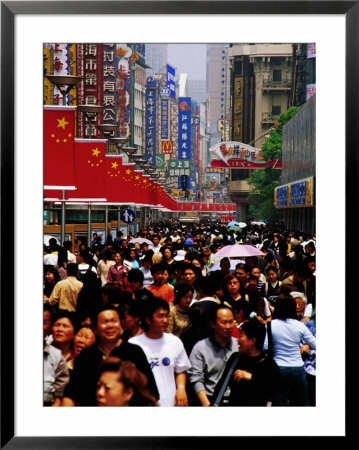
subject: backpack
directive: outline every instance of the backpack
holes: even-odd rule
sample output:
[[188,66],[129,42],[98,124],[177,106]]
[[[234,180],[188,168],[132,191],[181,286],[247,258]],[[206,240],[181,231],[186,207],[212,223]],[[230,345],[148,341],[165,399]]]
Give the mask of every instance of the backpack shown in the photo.
[[84,276],[88,273],[91,273],[92,269],[95,266],[88,265],[90,266],[86,269],[83,269],[79,270],[78,275],[78,277],[79,281],[83,281]]

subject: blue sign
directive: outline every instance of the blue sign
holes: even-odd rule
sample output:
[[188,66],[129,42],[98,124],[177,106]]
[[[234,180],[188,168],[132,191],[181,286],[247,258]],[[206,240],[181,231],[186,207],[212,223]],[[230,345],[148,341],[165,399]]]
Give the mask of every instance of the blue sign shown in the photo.
[[156,161],[156,107],[157,99],[156,92],[153,88],[150,76],[147,80],[147,86],[145,98],[145,123],[146,127],[145,132],[145,157],[147,160],[152,159],[152,164],[156,164],[155,159]]
[[132,223],[135,221],[136,217],[136,215],[134,211],[130,209],[126,209],[122,211],[121,210],[120,218],[123,222],[128,223]]
[[169,65],[167,63],[167,86],[170,91],[170,96],[175,99],[176,95],[175,74],[175,69]]
[[165,140],[169,139],[169,126],[168,128],[169,120],[169,113],[168,100],[166,99],[161,99],[161,139]]
[[178,128],[178,159],[191,159],[191,97],[180,97],[178,100],[178,110],[179,108],[178,117],[179,121]]

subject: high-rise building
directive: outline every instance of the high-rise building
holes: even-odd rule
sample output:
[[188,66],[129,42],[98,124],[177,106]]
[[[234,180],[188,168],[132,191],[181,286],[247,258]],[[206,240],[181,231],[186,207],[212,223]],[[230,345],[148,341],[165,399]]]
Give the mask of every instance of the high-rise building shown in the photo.
[[168,55],[167,44],[162,44],[158,43],[150,44],[146,43],[145,45],[146,61],[146,65],[150,67],[146,71],[146,75],[149,76],[160,73],[165,67],[167,63]]
[[[230,123],[229,132],[230,140],[252,145],[260,149],[265,140],[265,134],[276,122],[281,114],[287,110],[291,103],[293,76],[292,58],[293,52],[293,44],[231,44],[229,50],[231,81]],[[236,202],[240,220],[246,220],[248,211],[247,197],[250,192],[250,187],[246,181],[250,176],[253,169],[243,168],[231,169],[228,190],[232,200]]]
[[198,103],[204,103],[207,101],[206,82],[205,80],[188,80],[188,91],[189,95],[192,99]]

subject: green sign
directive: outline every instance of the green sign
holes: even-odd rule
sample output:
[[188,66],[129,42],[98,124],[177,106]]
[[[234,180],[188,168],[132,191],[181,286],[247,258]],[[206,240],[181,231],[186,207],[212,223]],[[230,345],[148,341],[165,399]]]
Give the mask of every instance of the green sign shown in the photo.
[[163,169],[165,168],[164,163],[164,155],[160,154],[156,154],[156,164],[158,169]]

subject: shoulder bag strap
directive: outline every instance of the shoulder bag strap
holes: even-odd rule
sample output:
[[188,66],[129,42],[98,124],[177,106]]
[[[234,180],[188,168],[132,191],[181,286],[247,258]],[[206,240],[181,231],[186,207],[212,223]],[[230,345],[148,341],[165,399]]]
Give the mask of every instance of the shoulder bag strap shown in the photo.
[[267,352],[268,356],[273,357],[273,353],[272,338],[271,321],[269,320],[266,324],[267,328],[268,344],[268,350]]
[[233,360],[222,385],[216,398],[213,404],[213,406],[219,406],[225,392],[227,388],[230,378],[232,374],[240,356],[240,352],[237,352],[233,358]]

